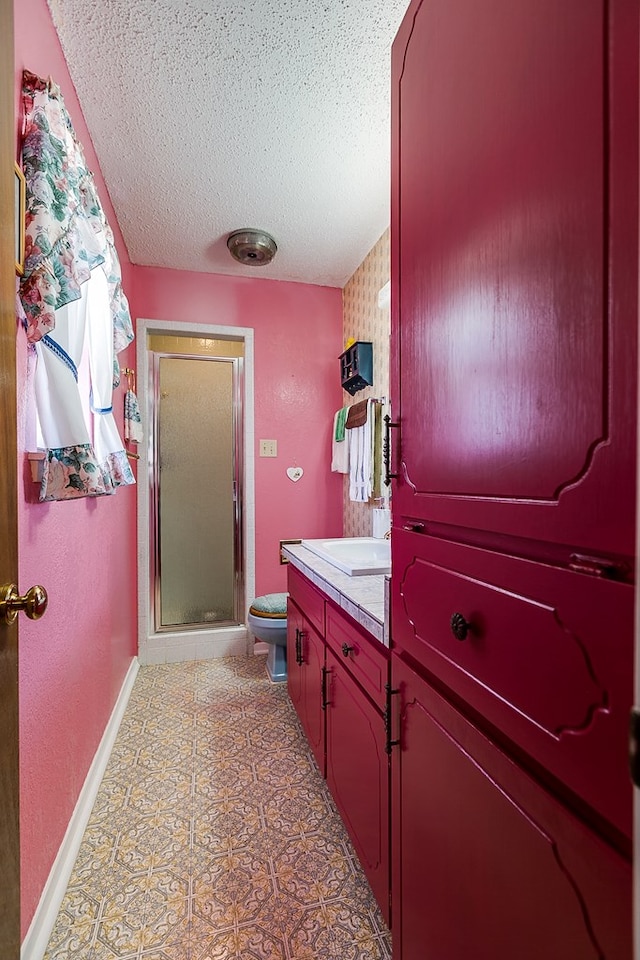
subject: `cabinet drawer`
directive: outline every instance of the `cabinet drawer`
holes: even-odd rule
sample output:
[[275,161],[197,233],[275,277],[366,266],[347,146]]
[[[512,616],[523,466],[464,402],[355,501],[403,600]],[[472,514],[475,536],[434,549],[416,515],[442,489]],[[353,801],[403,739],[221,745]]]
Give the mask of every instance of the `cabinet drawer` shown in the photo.
[[290,594],[306,617],[322,637],[324,637],[325,627],[325,599],[323,594],[303,575],[295,567],[290,564],[288,574],[288,588]]
[[384,648],[331,603],[326,604],[326,641],[336,655],[375,703],[380,710],[384,710],[386,693],[385,688],[388,677],[388,660]]
[[[478,548],[398,531],[398,547],[406,562],[394,565],[393,645],[407,652],[459,696],[629,837],[631,828],[631,789],[627,771],[627,724],[632,699],[633,627],[633,587]],[[461,640],[456,638],[450,622],[458,614]]]

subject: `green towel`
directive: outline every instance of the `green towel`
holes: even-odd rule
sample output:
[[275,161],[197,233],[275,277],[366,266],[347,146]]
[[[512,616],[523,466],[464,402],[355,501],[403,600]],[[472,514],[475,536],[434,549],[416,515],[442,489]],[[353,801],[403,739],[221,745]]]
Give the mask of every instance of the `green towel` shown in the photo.
[[348,407],[344,407],[338,411],[335,426],[335,441],[343,441],[345,438],[345,425],[348,411]]

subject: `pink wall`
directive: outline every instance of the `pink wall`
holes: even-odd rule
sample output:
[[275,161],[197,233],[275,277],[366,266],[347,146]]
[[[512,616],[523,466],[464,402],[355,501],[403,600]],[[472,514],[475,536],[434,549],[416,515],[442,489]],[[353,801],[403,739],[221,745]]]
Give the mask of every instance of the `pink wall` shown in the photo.
[[[132,304],[137,318],[250,327],[254,329],[255,377],[256,594],[286,590],[286,568],[279,564],[279,539],[342,535],[342,477],[330,472],[332,413],[343,403],[337,358],[342,350],[342,298],[340,289],[251,278],[243,278],[142,267],[135,267]],[[259,439],[277,439],[278,458],[259,458]],[[302,466],[304,475],[295,485],[285,476],[287,466]]]
[[[18,512],[20,589],[41,582],[49,592],[49,608],[44,618],[35,624],[22,617],[20,627],[20,747],[22,907],[23,935],[28,927],[133,654],[136,642],[135,487],[123,488],[114,497],[42,505],[35,502],[37,488],[29,479],[24,453],[26,346],[23,330],[17,330],[18,411]],[[16,134],[21,131],[20,86],[23,67],[45,77],[51,75],[61,88],[115,236],[123,268],[126,292],[131,285],[132,271],[45,0],[15,0]]]
[[[42,622],[20,621],[20,679],[22,920],[25,935],[136,646],[135,487],[121,489],[114,497],[40,505],[25,461],[27,350],[22,330],[17,331],[19,479],[19,568],[21,589],[40,581],[49,591],[49,608]],[[255,331],[255,437],[279,440],[277,459],[256,459],[256,572],[258,593],[285,589],[285,568],[278,563],[279,539],[342,534],[341,477],[329,473],[331,413],[343,402],[336,359],[342,348],[341,290],[251,278],[243,279],[131,266],[45,0],[15,0],[16,128],[18,138],[21,121],[19,90],[22,68],[53,79],[60,86],[115,236],[133,317],[252,327]],[[295,485],[284,472],[291,465],[303,466],[305,476]],[[120,360],[134,366],[134,346]]]

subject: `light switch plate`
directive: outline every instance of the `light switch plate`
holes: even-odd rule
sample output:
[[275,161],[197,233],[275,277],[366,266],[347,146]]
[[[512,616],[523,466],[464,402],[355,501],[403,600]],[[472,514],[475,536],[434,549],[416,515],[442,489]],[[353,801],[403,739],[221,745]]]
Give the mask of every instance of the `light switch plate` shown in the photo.
[[277,457],[277,440],[268,440],[260,439],[260,457]]

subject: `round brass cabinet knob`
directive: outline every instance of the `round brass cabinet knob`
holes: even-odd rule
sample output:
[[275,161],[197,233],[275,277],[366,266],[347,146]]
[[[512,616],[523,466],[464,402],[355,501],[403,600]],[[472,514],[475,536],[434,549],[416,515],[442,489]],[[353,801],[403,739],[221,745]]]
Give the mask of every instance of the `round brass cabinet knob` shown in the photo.
[[459,641],[463,641],[466,637],[472,626],[461,613],[455,612],[450,619],[450,626],[453,634]]
[[23,611],[30,620],[39,620],[47,610],[48,597],[45,589],[39,585],[32,586],[24,596],[20,595],[16,584],[6,584],[0,588],[0,620],[9,624],[14,622],[19,611]]

